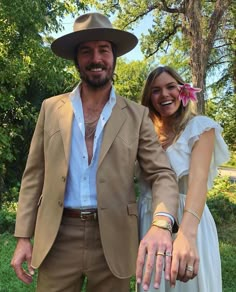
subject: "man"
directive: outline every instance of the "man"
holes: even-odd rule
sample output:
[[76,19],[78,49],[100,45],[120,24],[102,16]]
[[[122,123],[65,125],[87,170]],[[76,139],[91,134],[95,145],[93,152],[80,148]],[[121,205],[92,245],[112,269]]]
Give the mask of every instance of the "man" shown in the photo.
[[[74,32],[55,40],[52,45],[53,52],[60,57],[74,60],[80,75],[81,83],[70,93],[57,96],[44,100],[32,140],[28,158],[21,186],[15,232],[18,241],[12,261],[12,265],[19,279],[26,283],[31,283],[34,269],[39,268],[37,290],[41,292],[66,291],[80,291],[85,275],[87,279],[87,292],[129,292],[129,281],[135,270],[135,264],[137,259],[137,282],[140,283],[146,255],[146,267],[143,277],[144,289],[148,288],[153,267],[156,259],[156,276],[155,287],[159,286],[163,260],[166,266],[166,278],[170,277],[170,268],[172,247],[170,227],[175,220],[178,203],[178,190],[175,176],[169,165],[164,152],[158,142],[147,109],[115,94],[112,81],[117,56],[123,55],[135,47],[137,39],[133,34],[120,30],[113,29],[109,19],[98,13],[88,13],[77,18],[74,25]],[[136,159],[148,180],[152,185],[156,225],[151,227],[141,243],[137,258],[138,246],[137,208],[133,177]],[[26,260],[28,264],[28,273],[22,269],[22,264]],[[30,241],[31,237],[35,238],[33,248]]]

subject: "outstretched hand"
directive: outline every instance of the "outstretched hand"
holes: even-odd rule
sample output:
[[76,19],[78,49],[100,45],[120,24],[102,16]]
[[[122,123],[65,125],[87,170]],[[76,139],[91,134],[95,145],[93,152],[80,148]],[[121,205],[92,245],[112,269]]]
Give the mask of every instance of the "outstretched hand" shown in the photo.
[[160,287],[162,272],[164,268],[165,272],[165,279],[170,281],[171,265],[172,243],[172,238],[170,233],[168,230],[159,228],[159,227],[152,226],[144,237],[140,243],[136,265],[136,275],[137,283],[142,285],[144,290],[148,291],[150,285],[152,273],[155,271],[154,282],[154,288],[158,289]]
[[185,282],[189,280],[194,278],[198,274],[199,266],[199,258],[197,250],[196,241],[195,237],[191,238],[190,236],[186,236],[181,230],[181,227],[177,234],[177,236],[173,243],[173,253],[171,269],[171,285],[175,286],[176,280],[179,280]]

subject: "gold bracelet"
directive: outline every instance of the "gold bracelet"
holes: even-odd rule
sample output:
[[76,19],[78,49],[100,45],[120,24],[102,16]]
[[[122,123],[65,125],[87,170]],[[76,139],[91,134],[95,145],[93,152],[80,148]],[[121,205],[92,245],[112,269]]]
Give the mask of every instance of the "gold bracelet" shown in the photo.
[[165,220],[153,220],[152,225],[153,226],[154,226],[164,229],[168,230],[172,235],[172,225]]
[[190,209],[184,209],[184,212],[187,212],[191,214],[196,218],[197,218],[200,223],[200,218],[197,213]]

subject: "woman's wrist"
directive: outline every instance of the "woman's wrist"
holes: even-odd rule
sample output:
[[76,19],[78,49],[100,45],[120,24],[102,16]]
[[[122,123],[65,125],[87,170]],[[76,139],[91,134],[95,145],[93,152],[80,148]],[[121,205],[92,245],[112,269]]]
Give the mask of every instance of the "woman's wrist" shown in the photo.
[[180,223],[178,234],[179,232],[188,237],[190,237],[194,239],[196,238],[198,229],[198,222],[188,219],[190,218],[185,218],[183,217],[181,224]]

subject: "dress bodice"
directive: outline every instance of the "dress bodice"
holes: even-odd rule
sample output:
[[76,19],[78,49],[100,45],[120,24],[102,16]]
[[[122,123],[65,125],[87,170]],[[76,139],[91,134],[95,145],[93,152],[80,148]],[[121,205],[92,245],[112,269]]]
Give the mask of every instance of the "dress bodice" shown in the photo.
[[[176,142],[167,148],[166,152],[172,167],[177,175],[178,180],[185,176],[189,175],[190,162],[192,149],[196,141],[199,140],[200,135],[206,131],[213,129],[215,130],[215,141],[214,150],[212,156],[208,178],[208,189],[212,187],[214,178],[217,174],[217,170],[218,166],[229,159],[229,153],[228,148],[222,137],[222,129],[218,123],[209,118],[205,116],[197,116],[190,120],[186,127]],[[184,184],[180,181],[180,186]],[[186,180],[185,185],[186,187]]]

